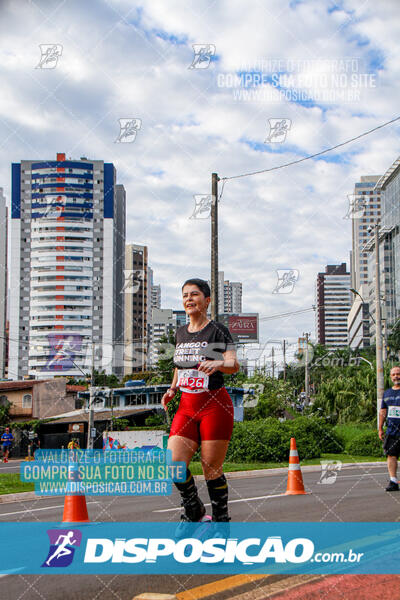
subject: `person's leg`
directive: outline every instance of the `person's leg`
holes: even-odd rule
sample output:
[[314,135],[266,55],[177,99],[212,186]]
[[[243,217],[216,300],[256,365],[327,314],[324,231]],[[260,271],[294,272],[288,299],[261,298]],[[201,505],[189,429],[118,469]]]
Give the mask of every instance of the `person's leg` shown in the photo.
[[229,443],[227,440],[204,440],[201,446],[201,456],[202,466],[210,498],[212,509],[212,517],[213,521],[229,521],[228,504],[228,487],[225,475],[223,473],[223,465],[226,455]]
[[173,482],[180,493],[185,513],[182,519],[192,521],[198,521],[204,516],[205,512],[204,504],[199,497],[197,487],[195,483],[193,475],[190,471],[189,466],[191,460],[198,447],[198,442],[192,439],[183,436],[173,435],[168,439],[168,449],[172,451],[172,461],[182,461],[186,463],[186,477],[185,481]]
[[396,456],[389,456],[388,454],[387,459],[387,464],[389,475],[392,481],[396,480],[397,483],[397,466],[398,460]]
[[229,521],[228,506],[228,485],[223,470],[223,465],[226,455],[233,428],[234,414],[233,405],[230,396],[224,387],[212,393],[212,399],[204,413],[200,422],[201,454],[202,466],[206,481],[212,507],[212,515],[213,521]]

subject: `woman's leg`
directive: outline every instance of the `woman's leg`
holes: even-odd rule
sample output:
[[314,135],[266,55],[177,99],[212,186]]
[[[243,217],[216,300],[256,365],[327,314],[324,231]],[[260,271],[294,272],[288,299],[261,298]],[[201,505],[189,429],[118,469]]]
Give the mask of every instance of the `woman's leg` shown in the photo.
[[196,485],[193,476],[190,471],[189,466],[191,460],[198,447],[198,442],[192,439],[176,435],[172,435],[168,441],[168,449],[172,451],[172,461],[182,461],[186,463],[186,477],[185,481],[175,482],[175,485],[180,492],[185,513],[181,518],[187,521],[198,521],[204,516],[205,512],[204,505],[199,497]]
[[228,487],[226,479],[223,473],[223,465],[226,455],[229,443],[227,440],[204,440],[201,446],[201,458],[203,470],[207,485],[212,507],[212,515],[213,521],[229,521],[228,504]]

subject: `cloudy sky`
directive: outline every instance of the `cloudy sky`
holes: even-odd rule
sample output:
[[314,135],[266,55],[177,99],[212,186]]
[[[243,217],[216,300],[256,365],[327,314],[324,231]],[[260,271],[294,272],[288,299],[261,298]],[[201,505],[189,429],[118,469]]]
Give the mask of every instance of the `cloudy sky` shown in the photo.
[[[180,283],[190,276],[210,277],[210,219],[192,219],[196,194],[211,194],[211,172],[217,172],[221,178],[271,168],[312,154],[356,136],[399,115],[400,25],[398,1],[316,0],[228,0],[157,0],[57,1],[1,0],[0,19],[1,80],[0,111],[1,144],[0,185],[10,199],[10,163],[21,159],[52,158],[60,151],[75,159],[84,156],[114,163],[127,193],[127,241],[147,245],[156,283],[162,285],[162,307],[180,308]],[[219,206],[220,238],[220,268],[230,280],[243,282],[243,310],[267,316],[310,308],[314,302],[315,275],[328,264],[348,262],[351,245],[351,220],[346,219],[348,196],[361,175],[383,174],[399,154],[399,125],[394,124],[336,151],[298,165],[250,177],[226,180]],[[262,340],[286,338],[293,343],[305,330],[315,334],[313,311],[261,323]],[[295,269],[300,274],[291,294],[274,293],[280,269]],[[40,44],[58,44],[58,64],[41,62]],[[120,119],[140,119],[136,137],[120,138]],[[279,120],[287,130],[279,137],[270,131],[269,119]]]

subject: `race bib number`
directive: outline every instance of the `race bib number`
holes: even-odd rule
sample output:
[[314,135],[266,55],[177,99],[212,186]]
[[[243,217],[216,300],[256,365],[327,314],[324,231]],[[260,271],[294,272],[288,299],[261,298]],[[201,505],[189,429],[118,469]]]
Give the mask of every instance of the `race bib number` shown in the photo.
[[206,373],[199,371],[195,369],[187,369],[185,370],[178,370],[178,379],[177,386],[183,388],[200,391],[208,389],[209,377]]
[[387,417],[390,418],[400,418],[400,406],[389,406],[388,408],[388,412]]

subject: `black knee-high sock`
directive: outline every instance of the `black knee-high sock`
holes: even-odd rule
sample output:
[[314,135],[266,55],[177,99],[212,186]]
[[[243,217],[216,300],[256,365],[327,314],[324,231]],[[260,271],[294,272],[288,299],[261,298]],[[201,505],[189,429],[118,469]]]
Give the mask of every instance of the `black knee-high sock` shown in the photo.
[[224,474],[216,479],[206,481],[211,502],[212,508],[212,517],[214,521],[229,521],[228,506],[228,487],[226,478]]
[[198,491],[193,476],[187,467],[186,480],[183,482],[174,482],[181,495],[182,500],[186,516],[192,521],[200,520],[205,513],[204,505],[198,495]]

